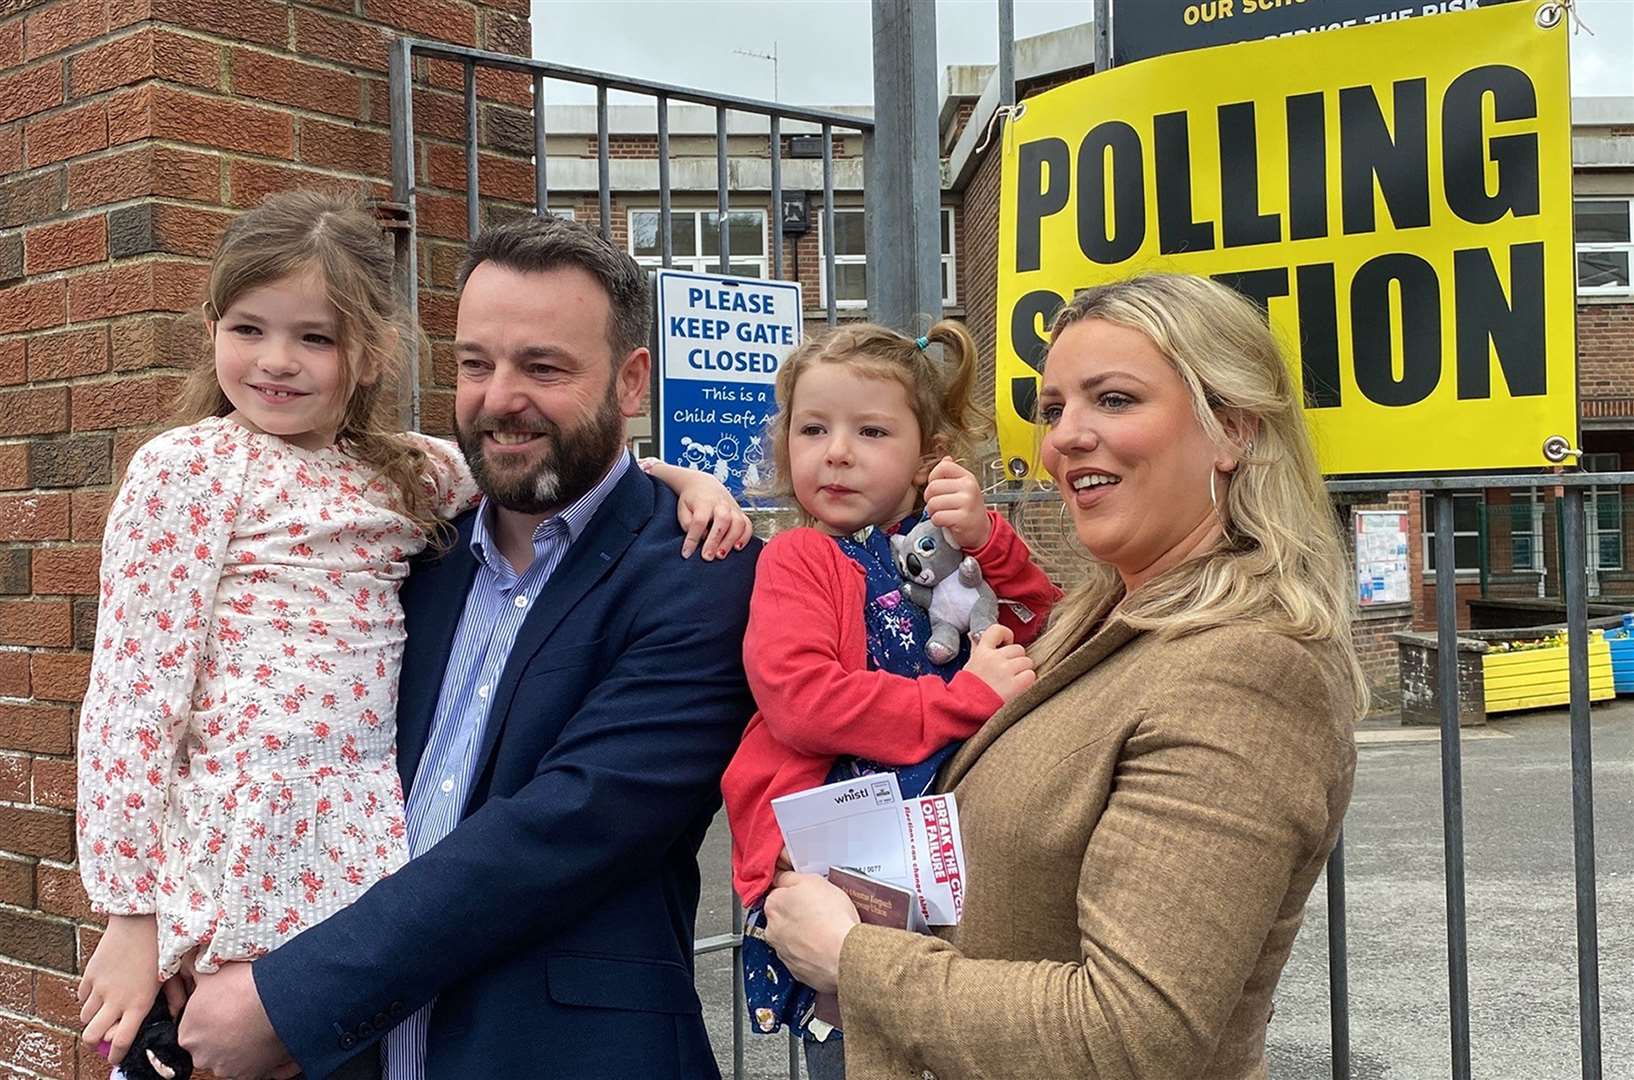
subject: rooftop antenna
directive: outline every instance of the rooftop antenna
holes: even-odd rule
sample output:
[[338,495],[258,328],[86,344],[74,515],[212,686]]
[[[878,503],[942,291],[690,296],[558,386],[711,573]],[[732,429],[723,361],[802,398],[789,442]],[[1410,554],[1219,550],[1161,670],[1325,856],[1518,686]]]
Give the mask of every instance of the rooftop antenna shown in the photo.
[[779,60],[777,50],[777,44],[774,39],[773,50],[769,53],[764,53],[742,49],[735,49],[733,53],[748,57],[770,61],[772,65],[774,86],[772,100],[779,101]]

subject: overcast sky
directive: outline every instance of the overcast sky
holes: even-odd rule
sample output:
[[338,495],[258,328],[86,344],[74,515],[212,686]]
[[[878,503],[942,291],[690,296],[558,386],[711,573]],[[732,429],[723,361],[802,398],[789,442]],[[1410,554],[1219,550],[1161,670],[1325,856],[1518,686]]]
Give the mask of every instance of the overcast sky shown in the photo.
[[[872,102],[871,7],[869,0],[533,0],[534,54],[537,58],[619,74],[757,98],[773,97],[773,63],[739,53],[777,54],[777,97],[788,104],[857,105]],[[1593,34],[1578,32],[1572,42],[1573,94],[1634,96],[1634,0],[1580,0],[1576,6]],[[996,4],[991,0],[936,0],[939,65],[995,62],[997,49]],[[1016,37],[1037,35],[1087,20],[1092,0],[1014,0]],[[548,92],[552,101],[593,100],[593,90],[554,82]]]

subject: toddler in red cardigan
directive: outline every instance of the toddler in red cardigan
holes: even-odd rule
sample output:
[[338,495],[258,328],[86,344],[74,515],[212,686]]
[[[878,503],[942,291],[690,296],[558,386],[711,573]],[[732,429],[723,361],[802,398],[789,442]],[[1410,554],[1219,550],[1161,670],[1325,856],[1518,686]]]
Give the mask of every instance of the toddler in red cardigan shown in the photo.
[[[770,805],[774,798],[866,772],[895,771],[905,798],[924,793],[942,762],[1004,703],[1031,686],[1035,674],[1022,646],[1039,632],[1059,593],[1033,561],[1024,542],[1000,515],[987,510],[976,477],[954,459],[978,440],[982,418],[970,400],[976,365],[976,347],[961,324],[945,319],[917,340],[873,324],[850,324],[799,346],[779,370],[771,438],[774,492],[796,500],[806,526],[784,531],[768,542],[759,560],[745,643],[745,667],[758,706],[721,785],[733,838],[733,884],[750,910],[744,957],[751,1024],[764,1034],[791,1023],[806,1036],[808,1065],[814,1075],[834,1075],[840,1051],[836,1032],[810,1016],[813,993],[795,983],[770,949],[752,936],[783,842]],[[1002,603],[1000,622],[943,664],[926,656],[929,614],[906,598],[890,549],[890,535],[909,530],[927,518],[976,561]]]

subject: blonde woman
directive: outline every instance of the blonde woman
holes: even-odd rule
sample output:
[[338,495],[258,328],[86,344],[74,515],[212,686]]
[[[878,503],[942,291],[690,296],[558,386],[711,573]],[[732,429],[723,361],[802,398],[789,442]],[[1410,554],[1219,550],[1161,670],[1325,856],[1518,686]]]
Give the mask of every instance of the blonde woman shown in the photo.
[[1044,460],[1092,566],[1035,647],[1039,682],[996,714],[943,769],[941,787],[958,792],[970,873],[964,922],[944,939],[861,925],[847,897],[818,878],[783,872],[766,903],[769,939],[797,976],[816,988],[840,990],[848,1077],[1049,1077],[1244,1080],[1265,1077],[1264,1041],[1273,992],[1349,801],[1354,769],[1353,722],[1365,707],[1365,687],[1350,643],[1348,590],[1338,526],[1325,496],[1291,374],[1259,310],[1225,287],[1198,277],[1151,274],[1081,293],[1055,320],[1039,403]]

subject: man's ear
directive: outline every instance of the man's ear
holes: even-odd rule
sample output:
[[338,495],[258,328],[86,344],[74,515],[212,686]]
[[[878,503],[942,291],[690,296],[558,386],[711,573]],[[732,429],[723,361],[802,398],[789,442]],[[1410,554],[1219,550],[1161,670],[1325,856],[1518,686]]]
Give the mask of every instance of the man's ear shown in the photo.
[[651,363],[650,351],[645,345],[632,350],[623,360],[614,374],[615,389],[623,417],[629,418],[642,415],[645,398],[650,387]]

